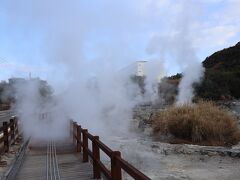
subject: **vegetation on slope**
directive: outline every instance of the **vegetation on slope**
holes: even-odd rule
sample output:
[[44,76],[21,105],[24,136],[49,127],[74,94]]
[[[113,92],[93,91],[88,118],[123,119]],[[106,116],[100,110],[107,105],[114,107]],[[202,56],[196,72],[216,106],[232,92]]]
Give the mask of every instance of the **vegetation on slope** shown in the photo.
[[2,107],[5,106],[9,106],[10,104],[14,104],[19,97],[18,97],[17,93],[18,89],[25,86],[30,83],[34,83],[37,87],[39,92],[40,97],[43,99],[47,99],[51,97],[53,92],[53,90],[51,86],[45,81],[38,78],[29,79],[17,78],[10,78],[8,82],[6,81],[1,81],[0,84],[0,104]]
[[205,68],[205,75],[202,83],[196,86],[196,92],[197,96],[205,99],[218,100],[228,100],[233,98],[240,99],[240,42],[232,47],[219,51],[208,57],[203,61],[203,65]]
[[[240,99],[240,42],[232,47],[221,50],[206,58],[202,63],[205,69],[204,77],[200,84],[194,84],[195,91],[196,97],[209,100],[223,100]],[[165,80],[160,85],[160,93],[161,91],[161,86],[164,86],[164,84],[169,83],[174,90],[168,92],[175,92],[171,94],[172,99],[176,94],[179,83],[182,77],[181,73],[176,75],[169,77],[165,78]]]

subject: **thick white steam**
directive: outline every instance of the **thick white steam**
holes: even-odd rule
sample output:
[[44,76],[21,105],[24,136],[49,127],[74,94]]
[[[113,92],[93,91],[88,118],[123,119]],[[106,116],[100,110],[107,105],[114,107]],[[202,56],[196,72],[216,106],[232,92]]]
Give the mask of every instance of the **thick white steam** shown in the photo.
[[193,64],[187,66],[183,73],[183,77],[179,85],[179,90],[177,99],[177,103],[178,105],[185,104],[190,104],[192,103],[192,99],[194,96],[194,86],[193,88],[194,83],[198,83],[200,82],[203,75],[204,70],[202,66],[203,65],[198,62],[194,62]]
[[[0,5],[0,10],[6,20],[13,38],[24,40],[24,44],[19,43],[18,50],[30,61],[42,61],[50,70],[44,75],[56,91],[53,98],[43,102],[39,95],[38,88],[39,84],[32,82],[17,85],[19,99],[17,107],[24,130],[26,136],[31,136],[38,139],[61,138],[69,134],[69,117],[80,123],[83,128],[88,128],[90,132],[108,140],[115,135],[126,138],[131,137],[130,125],[132,117],[132,108],[136,105],[143,102],[155,102],[158,97],[157,90],[157,82],[166,73],[177,72],[183,72],[183,78],[179,87],[178,103],[185,103],[190,102],[193,95],[192,84],[199,80],[203,71],[196,54],[196,50],[193,44],[194,34],[192,30],[197,20],[199,7],[195,7],[187,0],[173,2],[169,0],[158,1],[154,0],[115,0],[92,1],[66,0],[3,0]],[[149,61],[146,66],[145,94],[142,95],[137,84],[132,83],[130,79],[132,72],[126,72],[119,70],[140,59]],[[129,148],[133,153],[128,155],[128,159],[140,158],[133,154],[141,154],[141,159],[149,158],[146,148],[130,144],[134,147]],[[47,112],[49,114],[46,120],[39,118],[39,114]],[[145,163],[143,170],[151,169],[150,165]],[[147,49],[147,53],[141,51]],[[17,38],[13,35],[17,34]]]
[[64,109],[60,109],[55,103],[53,99],[43,98],[40,92],[41,81],[38,79],[32,79],[30,80],[22,81],[18,81],[14,84],[16,92],[16,101],[15,108],[20,119],[23,129],[22,128],[24,135],[26,138],[30,137],[38,139],[36,140],[55,139],[60,139],[68,136],[69,134],[68,127],[69,129],[69,124],[66,120],[66,115]]
[[[54,87],[56,94],[52,100],[42,105],[35,91],[36,86],[20,88],[23,93],[21,97],[29,96],[21,101],[20,106],[23,112],[22,119],[27,122],[26,127],[33,125],[32,114],[47,111],[51,111],[55,124],[65,124],[70,116],[85,127],[97,133],[128,133],[129,123],[132,116],[132,108],[141,101],[155,101],[157,97],[157,82],[164,72],[171,72],[171,68],[178,67],[180,71],[184,71],[184,76],[180,85],[179,102],[187,102],[192,96],[191,84],[200,78],[202,70],[198,63],[192,41],[191,27],[195,22],[195,8],[186,1],[172,5],[169,0],[162,3],[156,3],[152,1],[137,0],[131,1],[94,1],[94,6],[89,6],[88,1],[79,1],[55,0],[51,1],[43,0],[32,1],[28,0],[18,1],[3,1],[1,9],[6,18],[8,25],[13,32],[17,27],[19,36],[25,40],[35,51],[28,58],[38,59],[42,58],[50,70],[46,78]],[[146,93],[142,96],[137,85],[130,82],[129,73],[118,71],[122,67],[127,66],[139,58],[143,53],[135,51],[139,38],[145,39],[146,44],[140,45],[145,47],[150,38],[148,48],[149,56],[145,60],[154,59],[147,64]],[[159,29],[159,26],[153,26],[154,33],[148,27],[157,22],[155,16],[163,18],[158,23],[165,22],[166,18],[170,20],[166,25],[165,30]],[[151,12],[156,8],[165,9],[157,13]],[[56,130],[55,133],[62,134],[63,130]],[[42,133],[43,128],[39,125],[40,129],[37,134]],[[35,55],[41,54],[41,58],[36,58]],[[195,68],[194,73],[188,70]],[[25,54],[27,58],[29,49]],[[148,32],[143,35],[142,31]],[[164,13],[169,13],[167,17]]]
[[170,23],[171,30],[164,34],[154,34],[147,48],[147,52],[152,55],[154,55],[159,58],[163,61],[166,67],[169,71],[176,69],[184,75],[181,81],[179,86],[179,90],[177,100],[177,104],[192,103],[193,91],[193,84],[200,81],[204,71],[201,63],[197,56],[196,50],[194,44],[194,35],[193,30],[198,18],[200,17],[199,11],[193,2],[183,1],[183,3],[179,4],[178,9],[179,13],[177,17]]

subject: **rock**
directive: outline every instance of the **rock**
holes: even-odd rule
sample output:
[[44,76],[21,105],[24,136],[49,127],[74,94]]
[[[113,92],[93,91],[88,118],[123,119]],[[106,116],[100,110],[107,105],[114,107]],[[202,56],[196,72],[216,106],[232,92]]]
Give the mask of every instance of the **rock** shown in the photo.
[[152,133],[152,128],[148,126],[146,126],[146,128],[144,130],[144,134],[147,135],[151,135]]
[[163,149],[163,154],[165,155],[169,155],[168,151],[165,149]]
[[229,156],[231,153],[232,152],[225,151],[223,152],[225,156]]
[[208,152],[207,155],[210,156],[210,157],[220,155],[216,152]]
[[201,150],[199,151],[201,155],[207,155],[209,153],[203,150]]
[[140,121],[138,127],[139,129],[144,130],[146,126],[147,125],[143,122],[145,121]]
[[151,145],[152,148],[158,148],[159,150],[159,146],[154,144],[155,145]]
[[238,152],[231,152],[230,155],[232,157],[240,157],[240,153]]

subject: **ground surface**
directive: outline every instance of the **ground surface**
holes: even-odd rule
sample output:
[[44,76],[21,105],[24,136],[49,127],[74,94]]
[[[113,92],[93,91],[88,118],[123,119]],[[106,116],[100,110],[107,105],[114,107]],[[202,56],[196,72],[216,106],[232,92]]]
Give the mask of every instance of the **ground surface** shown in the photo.
[[[109,145],[115,150],[121,150],[123,158],[127,160],[136,167],[142,171],[153,180],[180,180],[185,179],[190,180],[239,180],[240,174],[240,157],[235,156],[224,155],[220,155],[213,151],[210,153],[202,153],[202,149],[208,149],[208,147],[195,146],[187,145],[172,145],[167,143],[157,142],[153,139],[148,136],[141,133],[138,134],[133,133],[129,134],[125,134],[120,136],[113,136],[109,139],[104,139],[103,142],[108,145]],[[240,144],[230,148],[226,148],[224,149],[216,147],[216,151],[219,149],[227,152],[233,150],[240,153]],[[235,106],[234,109],[237,113],[238,109],[240,114],[240,106]]]
[[[126,159],[152,179],[157,180],[161,179],[176,180],[188,179],[195,180],[240,180],[240,144],[232,147],[210,147],[187,145],[176,145],[160,142],[153,139],[148,134],[149,130],[145,125],[151,115],[151,113],[157,110],[150,107],[139,107],[135,109],[135,121],[138,121],[140,117],[145,122],[140,127],[145,131],[146,135],[141,132],[138,134],[127,134],[113,137],[106,143],[112,145],[113,149],[117,149],[121,151],[125,159]],[[238,118],[240,126],[240,100],[235,102],[231,102],[229,107]]]
[[174,180],[178,179],[207,180],[239,180],[240,174],[240,158],[238,157],[233,158],[229,156],[220,156],[216,154],[212,153],[212,154],[203,155],[200,153],[188,151],[186,147],[186,151],[178,152],[174,150],[181,148],[181,145],[171,145],[166,143],[154,142],[150,139],[136,137],[132,136],[133,137],[129,136],[125,138],[121,137],[114,137],[108,143],[115,145],[113,149],[119,149],[122,153],[124,158],[131,162],[135,166],[144,172],[148,176],[152,179],[156,180],[161,179],[166,180],[164,179]]

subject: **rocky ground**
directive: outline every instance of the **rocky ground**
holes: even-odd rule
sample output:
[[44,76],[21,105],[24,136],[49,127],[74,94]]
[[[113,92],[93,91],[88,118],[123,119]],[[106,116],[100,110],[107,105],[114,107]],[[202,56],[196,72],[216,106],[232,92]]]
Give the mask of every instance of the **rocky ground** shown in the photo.
[[[208,147],[188,145],[174,145],[166,143],[155,142],[150,139],[142,137],[132,135],[127,137],[112,137],[111,142],[116,145],[112,149],[119,149],[122,153],[123,157],[130,162],[136,167],[142,171],[153,180],[157,180],[161,179],[166,180],[177,180],[185,179],[200,180],[215,179],[230,180],[228,179],[238,180],[240,176],[240,158],[236,156],[232,157],[228,155],[227,151],[226,151],[220,147],[215,147],[215,151]],[[235,151],[238,147],[238,153],[240,150],[240,145],[237,147],[236,145]],[[218,153],[218,151],[222,151],[222,153]]]
[[225,103],[225,107],[226,107],[237,117],[239,129],[240,127],[240,101],[230,101],[229,103]]
[[[139,106],[134,109],[134,125],[142,131],[136,134],[132,134],[125,137],[112,137],[109,143],[112,144],[119,144],[113,149],[119,149],[123,154],[124,158],[130,161],[135,166],[143,171],[151,178],[156,180],[159,179],[169,179],[167,180],[186,179],[201,180],[205,179],[230,180],[228,179],[238,180],[240,176],[240,143],[232,147],[215,147],[181,144],[171,144],[162,142],[150,136],[151,134],[151,129],[148,122],[152,114],[157,111],[161,111],[163,109],[150,106]],[[232,102],[222,105],[228,108],[240,119],[240,102],[236,101],[237,102]]]
[[[122,152],[122,156],[128,161],[143,172],[153,180],[181,180],[185,179],[190,180],[240,180],[240,143],[232,147],[214,147],[183,144],[173,144],[165,143],[151,136],[151,129],[148,122],[151,116],[154,112],[164,110],[161,108],[152,106],[148,105],[149,106],[139,106],[134,109],[134,117],[132,129],[138,129],[139,131],[134,132],[120,136],[112,136],[111,138],[104,142],[112,147],[112,149],[119,150]],[[7,163],[0,168],[0,177],[2,177],[10,167],[15,155],[19,148],[19,144],[12,147],[10,153],[4,155],[0,159]],[[230,109],[238,118],[240,124],[240,101],[233,101],[222,105]],[[127,179],[131,179],[125,174],[124,177]]]

